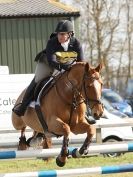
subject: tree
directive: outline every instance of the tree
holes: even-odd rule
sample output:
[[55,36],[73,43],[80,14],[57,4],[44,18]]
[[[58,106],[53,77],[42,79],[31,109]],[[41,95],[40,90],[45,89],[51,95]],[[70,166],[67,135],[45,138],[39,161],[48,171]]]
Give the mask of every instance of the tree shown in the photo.
[[[128,66],[128,70],[126,82],[126,86],[128,83],[128,79],[131,78],[131,63],[132,57],[131,50],[133,50],[131,42],[133,33],[133,20],[130,15],[131,13],[131,6],[132,8],[133,6],[133,2],[130,0],[126,0],[127,15],[127,38],[128,52],[128,60],[129,58]],[[131,5],[132,3],[132,6]]]
[[[117,81],[117,77],[119,78],[123,77],[122,68],[126,68],[128,64],[127,59],[131,62],[131,55],[130,57],[128,56],[125,60],[125,54],[126,56],[129,51],[130,47],[127,47],[127,40],[131,39],[131,33],[129,37],[128,37],[126,28],[125,27],[125,23],[127,22],[126,13],[127,5],[126,7],[126,0],[123,1],[119,0],[86,0],[82,1],[78,0],[72,0],[74,1],[74,5],[77,4],[77,7],[80,9],[81,13],[81,22],[82,22],[80,26],[81,28],[81,39],[83,43],[86,58],[88,58],[88,60],[91,64],[95,64],[96,62],[103,61],[105,66],[105,73],[104,71],[105,80],[104,82],[106,87],[114,86],[116,90],[119,83],[119,81]],[[114,82],[115,79],[115,84],[112,84],[112,80]],[[128,77],[128,73],[125,73],[127,77]],[[127,1],[131,1],[132,0],[127,0]],[[131,69],[131,65],[130,63],[130,67]]]
[[81,11],[80,31],[81,35],[80,36],[83,44],[85,56],[86,60],[88,61],[93,65],[98,62],[102,60],[105,66],[104,74],[104,86],[111,87],[119,91],[125,91],[129,79],[133,74],[133,10],[132,12],[133,6],[133,1],[131,0],[86,0],[82,1],[78,0],[73,0],[73,5],[77,7]]
[[[117,1],[111,0],[83,0],[85,1],[74,0],[79,3],[80,3],[81,11],[81,15],[82,13],[81,20],[85,23],[82,23],[81,28],[81,32],[82,40],[85,44],[85,50],[86,48],[85,54],[89,59],[90,57],[90,62],[93,64],[102,60],[105,66],[105,75],[104,73],[105,79],[105,84],[108,88],[110,85],[110,81],[111,77],[110,70],[110,59],[111,59],[113,55],[112,54],[113,46],[115,42],[116,39],[114,37],[117,31],[117,28],[119,24],[119,18],[121,9]],[[115,12],[114,14],[114,10],[115,8]]]

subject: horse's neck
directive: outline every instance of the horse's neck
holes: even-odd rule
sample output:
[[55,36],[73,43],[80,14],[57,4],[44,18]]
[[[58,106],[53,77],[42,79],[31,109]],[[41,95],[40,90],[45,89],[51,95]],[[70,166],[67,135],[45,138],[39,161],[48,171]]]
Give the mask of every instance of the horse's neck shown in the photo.
[[65,73],[64,74],[61,79],[60,79],[56,85],[57,85],[57,88],[59,92],[62,96],[70,99],[72,94],[73,84],[72,86],[71,81],[70,83],[68,79],[68,75],[69,74]]
[[68,78],[71,83],[76,87],[80,87],[81,83],[82,84],[84,72],[84,65],[83,64],[81,65],[82,64],[78,64],[74,66],[75,67],[71,69],[73,70],[69,73]]
[[81,86],[83,78],[84,71],[84,67],[82,66],[83,67],[79,66],[74,66],[76,67],[72,68],[72,70],[67,73],[68,72],[64,73],[64,74],[57,84],[57,89],[59,89],[59,91],[63,96],[64,97],[68,99],[72,99],[73,93],[73,89],[75,88],[79,88]]

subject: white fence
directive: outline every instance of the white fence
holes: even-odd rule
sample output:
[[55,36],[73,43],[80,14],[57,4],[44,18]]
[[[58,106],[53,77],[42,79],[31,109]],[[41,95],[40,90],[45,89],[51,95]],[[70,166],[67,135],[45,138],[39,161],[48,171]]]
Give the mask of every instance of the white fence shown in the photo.
[[[1,139],[0,144],[0,148],[7,148],[8,150],[9,146],[11,148],[16,148],[18,146],[18,142],[20,134],[20,131],[19,131],[12,129],[1,129],[0,132]],[[94,141],[92,142],[101,143],[102,143],[102,131],[103,127],[105,129],[111,128],[112,130],[112,126],[114,129],[115,127],[121,129],[119,128],[123,128],[124,131],[124,127],[133,127],[133,122],[130,121],[130,119],[126,121],[128,122],[118,123],[113,124],[115,123],[109,124],[110,123],[102,124],[97,124],[95,125],[96,129],[96,137],[93,138]],[[75,135],[71,134],[70,137],[70,145],[81,145],[84,141],[85,137],[84,133],[83,135]],[[62,138],[53,138],[52,141],[54,146],[57,146],[62,144]],[[29,138],[32,134],[32,131],[29,127],[26,131],[26,133],[28,136]],[[133,135],[132,138],[129,140],[133,141]],[[5,139],[6,141],[2,141],[2,136],[4,140]],[[13,135],[15,135],[14,139],[13,136]],[[5,134],[6,136],[6,140],[5,138]]]

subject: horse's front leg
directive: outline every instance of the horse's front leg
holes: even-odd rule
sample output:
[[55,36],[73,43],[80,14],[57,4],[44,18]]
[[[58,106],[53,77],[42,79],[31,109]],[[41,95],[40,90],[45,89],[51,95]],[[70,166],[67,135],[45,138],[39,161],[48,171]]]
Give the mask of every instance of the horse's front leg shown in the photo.
[[87,136],[83,144],[79,150],[79,154],[81,155],[85,154],[84,155],[88,154],[88,149],[90,144],[92,140],[92,137],[94,136],[90,135],[89,137]]
[[93,135],[95,134],[95,129],[93,125],[89,125],[89,124],[85,122],[82,122],[80,123],[76,126],[74,131],[73,132],[77,134],[83,133],[87,133],[87,136],[83,144],[80,149],[77,149],[77,148],[73,150],[72,155],[72,156],[76,158],[77,157],[79,157],[84,154],[86,155],[88,152],[89,147],[91,142],[92,142]]
[[63,137],[63,139],[61,151],[59,155],[56,159],[56,164],[61,167],[63,167],[65,164],[67,159],[68,153],[68,149],[69,139],[70,129],[69,125],[65,123],[59,118],[54,119],[54,116],[51,122],[49,122],[49,131],[53,132],[58,135],[62,135]]
[[64,136],[63,138],[63,142],[60,154],[56,159],[56,164],[61,167],[63,167],[65,165],[67,158],[68,154],[68,150],[69,138]]

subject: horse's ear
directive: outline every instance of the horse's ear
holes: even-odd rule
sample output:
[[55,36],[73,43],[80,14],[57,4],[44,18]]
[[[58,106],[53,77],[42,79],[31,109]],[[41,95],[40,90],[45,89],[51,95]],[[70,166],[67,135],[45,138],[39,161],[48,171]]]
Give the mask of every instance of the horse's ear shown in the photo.
[[85,70],[87,73],[90,69],[90,66],[88,62],[85,64]]
[[98,72],[100,72],[101,71],[103,67],[103,63],[102,62],[94,69]]

